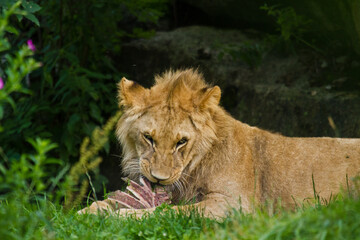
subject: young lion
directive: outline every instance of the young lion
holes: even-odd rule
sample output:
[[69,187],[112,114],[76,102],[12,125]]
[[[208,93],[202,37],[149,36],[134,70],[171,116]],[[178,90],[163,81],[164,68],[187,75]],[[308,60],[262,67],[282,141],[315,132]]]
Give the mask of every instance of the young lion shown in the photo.
[[[116,134],[123,148],[124,156],[122,162],[123,173],[131,179],[138,180],[141,175],[154,183],[164,185],[172,192],[173,202],[196,200],[195,204],[173,207],[187,209],[194,206],[202,209],[207,217],[224,217],[229,209],[242,207],[243,211],[250,212],[255,203],[265,203],[266,200],[275,201],[281,199],[281,206],[290,207],[314,196],[313,180],[316,186],[316,192],[323,198],[328,198],[338,192],[341,187],[347,188],[347,180],[360,172],[360,139],[318,138],[291,138],[252,127],[234,119],[219,105],[221,93],[219,86],[211,87],[205,83],[202,76],[195,70],[190,69],[182,71],[169,71],[160,76],[155,77],[155,84],[151,89],[147,89],[130,80],[123,78],[119,84],[119,95],[120,105],[124,107],[124,113],[117,126]],[[95,213],[99,209],[110,209],[120,215],[135,213],[139,216],[145,212],[152,212],[154,208],[144,210],[134,209],[114,209],[115,204],[110,200],[95,202],[81,211]]]

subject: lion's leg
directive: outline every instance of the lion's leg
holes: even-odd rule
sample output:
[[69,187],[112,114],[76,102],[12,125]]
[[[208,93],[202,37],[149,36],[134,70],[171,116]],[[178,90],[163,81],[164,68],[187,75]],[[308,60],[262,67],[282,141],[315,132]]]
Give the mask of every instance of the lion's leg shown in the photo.
[[[205,217],[214,218],[221,218],[227,216],[228,213],[230,213],[232,208],[236,208],[240,207],[240,203],[234,203],[232,199],[221,194],[217,194],[213,193],[208,195],[203,201],[193,204],[186,205],[180,206],[172,206],[172,208],[178,212],[186,214],[194,210],[204,214]],[[122,208],[112,212],[112,214],[120,217],[125,216],[132,215],[138,218],[142,217],[146,213],[150,213],[154,212],[157,208],[139,209],[126,209]]]
[[[186,205],[180,206],[173,206],[172,209],[185,214],[195,210],[203,213],[205,217],[214,218],[221,218],[226,216],[230,212],[232,208],[240,208],[240,202],[236,202],[231,198],[218,193],[212,193],[207,195],[203,201],[193,204]],[[79,214],[88,213],[94,214],[106,212],[116,216],[124,216],[133,215],[138,218],[142,217],[146,213],[152,213],[157,208],[139,209],[133,209],[121,208],[114,200],[107,199],[103,201],[97,201],[93,203],[88,207],[78,211]]]
[[[222,206],[214,206],[209,202],[211,201],[204,201],[194,204],[187,205],[181,206],[176,206],[170,207],[179,213],[186,214],[187,214],[194,210],[204,214],[205,217],[214,218],[220,218],[226,216],[226,211],[224,211]],[[126,209],[122,208],[115,211],[111,212],[112,215],[121,217],[132,216],[137,217],[135,218],[140,218],[145,214],[149,214],[153,213],[156,209],[157,208],[139,209]],[[166,209],[163,211],[167,211]]]
[[225,217],[235,208],[239,209],[240,207],[240,202],[234,201],[234,199],[219,193],[212,193],[207,195],[203,201],[193,204],[181,206],[174,206],[173,209],[175,209],[179,211],[180,212],[184,212],[184,213],[195,210],[196,209],[206,217],[213,218],[220,218]]

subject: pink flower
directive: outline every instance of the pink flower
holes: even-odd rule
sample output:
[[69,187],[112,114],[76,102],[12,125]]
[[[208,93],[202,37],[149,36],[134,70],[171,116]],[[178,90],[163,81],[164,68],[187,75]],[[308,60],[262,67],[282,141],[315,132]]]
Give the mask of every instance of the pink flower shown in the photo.
[[36,51],[36,48],[31,39],[29,39],[28,41],[27,39],[27,44],[30,50],[35,51]]
[[0,76],[0,91],[4,86],[4,82],[2,78]]

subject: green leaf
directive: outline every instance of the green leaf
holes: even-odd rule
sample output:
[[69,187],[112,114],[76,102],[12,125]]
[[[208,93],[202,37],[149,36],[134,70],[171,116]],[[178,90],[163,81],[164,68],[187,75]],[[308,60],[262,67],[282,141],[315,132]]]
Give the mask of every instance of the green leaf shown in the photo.
[[108,153],[109,155],[110,149],[110,144],[108,140],[104,145],[103,147],[107,155]]
[[26,18],[33,22],[38,26],[40,26],[39,20],[35,17],[36,16],[31,13],[27,13],[25,16],[25,18]]
[[65,131],[62,137],[61,141],[64,143],[68,153],[72,155],[75,154],[75,148],[76,140],[73,135],[69,134],[69,132],[67,131]]
[[31,2],[23,1],[22,4],[23,8],[28,12],[30,13],[34,13],[40,10],[42,8],[39,5],[33,2]]
[[11,26],[6,26],[6,31],[10,33],[12,33],[16,35],[20,34],[19,33],[17,29]]
[[3,117],[3,112],[4,114],[3,109],[3,108],[0,104],[0,121]]
[[14,100],[9,96],[6,97],[8,98],[5,99],[12,107],[14,111],[16,108],[16,104]]
[[91,102],[90,105],[90,113],[91,117],[92,117],[96,120],[100,122],[103,122],[103,119],[101,115],[101,111],[97,105],[93,102]]
[[35,140],[31,138],[28,138],[26,141],[32,145],[34,149],[35,148],[38,152],[37,144]]
[[44,164],[50,164],[63,165],[63,161],[59,159],[53,158],[46,158],[46,161],[45,159]]
[[79,73],[85,73],[87,77],[91,78],[100,79],[110,79],[111,77],[111,75],[105,75],[97,72],[91,71],[87,69],[79,67],[78,69],[77,69]]
[[0,1],[0,7],[3,8],[7,8],[11,5],[9,4],[13,2],[9,0],[2,0],[4,1]]
[[16,16],[19,22],[23,19],[23,15],[17,14],[16,15]]
[[9,42],[5,41],[1,41],[3,42],[0,42],[0,52],[7,50],[11,47],[10,46]]
[[72,133],[73,132],[74,132],[76,127],[79,122],[80,122],[81,118],[79,114],[75,113],[76,114],[72,114],[67,124],[68,131]]

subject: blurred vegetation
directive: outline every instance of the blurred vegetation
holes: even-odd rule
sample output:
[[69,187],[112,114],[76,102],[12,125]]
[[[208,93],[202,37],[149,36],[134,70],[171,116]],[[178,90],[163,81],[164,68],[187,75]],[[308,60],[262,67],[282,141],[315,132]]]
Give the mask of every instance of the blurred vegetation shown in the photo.
[[[125,74],[117,71],[117,64],[114,58],[121,50],[121,45],[124,40],[136,37],[147,37],[152,35],[154,26],[167,9],[168,0],[113,0],[104,2],[92,0],[80,1],[63,0],[57,1],[22,1],[9,0],[0,2],[0,9],[4,18],[2,22],[8,22],[0,37],[2,43],[1,49],[0,75],[4,83],[4,89],[0,91],[0,145],[7,159],[19,159],[22,153],[31,150],[31,146],[25,139],[32,139],[37,137],[50,139],[59,146],[52,151],[51,155],[59,158],[65,163],[74,163],[78,157],[80,145],[83,138],[90,135],[97,126],[103,124],[107,118],[117,110],[116,95],[116,82]],[[30,38],[37,49],[35,53],[23,46]],[[109,153],[109,142],[104,145],[105,152]],[[11,9],[16,2],[16,7],[10,11],[5,11]],[[34,53],[34,58],[26,58]],[[35,68],[42,67],[30,74]]]

